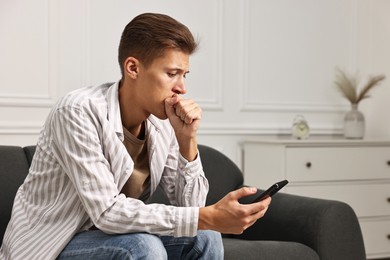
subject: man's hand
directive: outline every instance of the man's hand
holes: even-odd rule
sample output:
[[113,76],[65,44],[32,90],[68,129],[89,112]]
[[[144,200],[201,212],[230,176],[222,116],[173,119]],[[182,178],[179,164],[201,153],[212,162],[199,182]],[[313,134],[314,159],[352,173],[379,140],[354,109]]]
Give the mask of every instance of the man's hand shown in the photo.
[[175,132],[179,145],[181,154],[188,160],[191,161],[195,159],[197,154],[197,144],[196,137],[197,131],[199,127],[201,116],[202,111],[198,104],[192,100],[186,99],[182,99],[179,95],[175,95],[165,100],[165,110],[169,120]]
[[245,187],[231,192],[226,195],[226,196],[216,203],[210,206],[200,208],[198,229],[209,229],[228,234],[240,234],[255,223],[259,218],[263,217],[267,210],[271,201],[271,197],[259,202],[248,204],[240,204],[237,200],[243,197],[255,194],[256,192],[256,188]]

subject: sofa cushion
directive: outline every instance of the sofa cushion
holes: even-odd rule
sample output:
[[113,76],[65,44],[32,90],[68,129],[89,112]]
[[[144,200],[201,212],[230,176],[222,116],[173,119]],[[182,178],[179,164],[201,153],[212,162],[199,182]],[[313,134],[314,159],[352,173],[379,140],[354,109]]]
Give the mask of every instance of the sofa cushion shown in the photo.
[[11,214],[14,199],[16,192],[19,187],[23,182],[25,178],[28,173],[29,165],[27,161],[25,153],[22,147],[12,146],[0,146],[0,188],[1,192],[0,209],[0,241],[2,241],[3,236]]
[[267,260],[271,259],[286,260],[319,260],[319,257],[315,251],[309,247],[305,245],[298,243],[294,242],[272,241],[251,241],[249,242],[245,240],[229,238],[224,238],[223,242],[225,250],[225,255],[224,259],[229,260],[243,259],[248,260],[254,259],[259,260]]

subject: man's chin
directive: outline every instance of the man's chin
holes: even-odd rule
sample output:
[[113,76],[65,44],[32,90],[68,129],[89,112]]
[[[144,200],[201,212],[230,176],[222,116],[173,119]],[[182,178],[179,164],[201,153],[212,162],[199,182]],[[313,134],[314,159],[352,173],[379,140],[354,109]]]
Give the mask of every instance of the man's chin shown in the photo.
[[168,119],[168,115],[167,117],[166,113],[162,113],[164,114],[160,114],[156,115],[158,114],[153,114],[154,116],[161,120],[165,120]]

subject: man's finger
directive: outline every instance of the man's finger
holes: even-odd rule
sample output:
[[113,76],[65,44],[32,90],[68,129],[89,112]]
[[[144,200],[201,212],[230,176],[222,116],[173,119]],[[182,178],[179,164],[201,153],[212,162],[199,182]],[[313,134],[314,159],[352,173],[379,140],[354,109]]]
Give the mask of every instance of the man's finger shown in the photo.
[[165,109],[166,113],[169,118],[173,116],[175,113],[175,107],[174,107],[176,103],[177,103],[179,99],[177,95],[175,95],[166,99],[165,100]]
[[230,192],[230,196],[234,199],[237,200],[243,197],[249,196],[255,194],[257,191],[257,189],[253,187],[243,187],[234,191]]

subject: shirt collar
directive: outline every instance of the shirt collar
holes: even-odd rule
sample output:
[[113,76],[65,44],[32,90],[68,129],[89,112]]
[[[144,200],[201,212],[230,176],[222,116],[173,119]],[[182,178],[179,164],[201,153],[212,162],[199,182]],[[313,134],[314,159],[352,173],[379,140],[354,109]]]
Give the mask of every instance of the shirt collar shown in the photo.
[[119,101],[119,82],[121,81],[117,81],[110,86],[107,92],[107,97],[108,115],[108,119],[112,124],[117,134],[121,141],[123,141],[124,137],[122,125],[120,110]]

